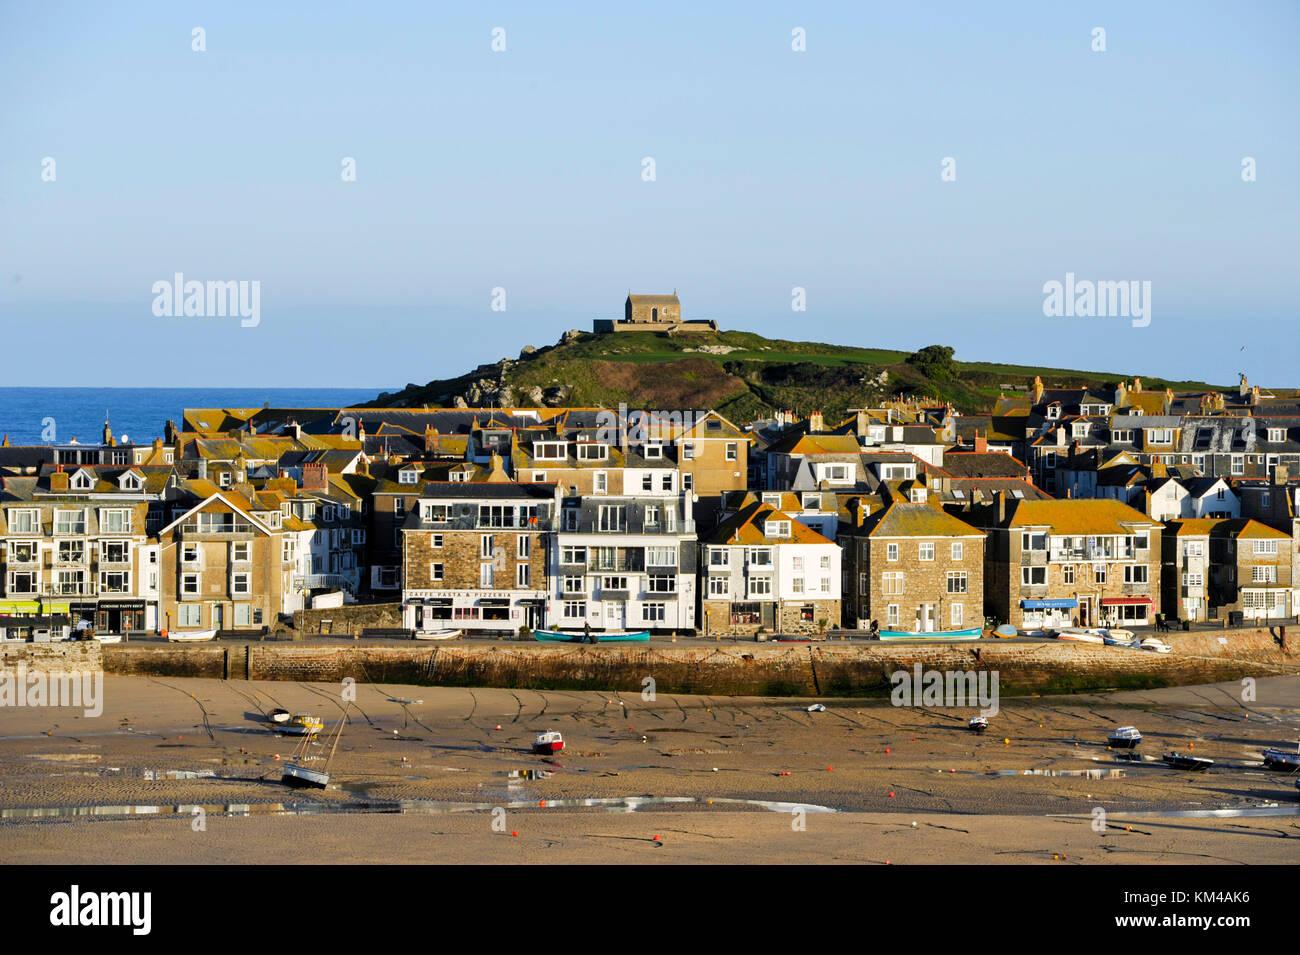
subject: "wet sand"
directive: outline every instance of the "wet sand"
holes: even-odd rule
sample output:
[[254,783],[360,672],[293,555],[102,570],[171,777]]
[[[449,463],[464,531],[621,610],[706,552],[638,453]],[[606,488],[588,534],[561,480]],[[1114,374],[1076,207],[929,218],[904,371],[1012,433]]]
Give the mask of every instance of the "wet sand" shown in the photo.
[[[1161,862],[1293,862],[1300,825],[1295,777],[1260,768],[1263,746],[1294,747],[1300,735],[1300,677],[1261,679],[1255,701],[1242,703],[1240,684],[1005,701],[986,735],[964,729],[971,710],[897,708],[881,702],[825,701],[826,712],[807,713],[809,701],[626,694],[359,685],[325,791],[292,791],[278,783],[282,766],[298,741],[274,733],[265,715],[276,706],[336,720],[343,711],[337,685],[108,676],[103,714],[94,720],[69,709],[5,708],[0,717],[0,859],[9,862],[670,862],[1046,862],[1051,864]],[[1131,722],[1145,733],[1141,761],[1125,760],[1104,746],[1108,729]],[[1207,773],[1168,769],[1157,757],[1171,748],[1216,760]],[[528,752],[533,736],[547,728],[563,732],[567,749],[551,760]],[[1098,806],[1107,813],[1104,833],[1093,828]],[[203,829],[196,829],[195,805],[203,807]]]

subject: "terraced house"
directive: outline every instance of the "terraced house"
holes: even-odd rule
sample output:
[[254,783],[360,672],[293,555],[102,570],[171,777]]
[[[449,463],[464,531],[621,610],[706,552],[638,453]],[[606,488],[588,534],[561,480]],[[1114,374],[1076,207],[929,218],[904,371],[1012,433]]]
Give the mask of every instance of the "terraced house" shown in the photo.
[[111,633],[141,633],[156,626],[159,607],[159,549],[150,535],[150,514],[175,480],[173,468],[165,467],[46,466],[34,477],[4,477],[0,503],[3,507],[3,570],[4,598],[0,602],[0,613],[23,614],[57,612],[70,614],[74,623]]
[[1093,627],[1106,623],[1143,625],[1153,622],[1161,592],[1161,525],[1136,509],[1114,500],[1000,500],[972,517],[972,522],[985,526],[988,532],[985,573],[987,613],[1022,629],[1055,628],[1074,625]]
[[553,535],[559,506],[559,488],[548,484],[428,482],[421,486],[401,530],[403,626],[419,631],[453,628],[473,632],[516,634],[522,626],[533,630],[545,625],[548,589],[548,545]]
[[693,495],[652,481],[650,489],[619,495],[597,495],[564,497],[549,567],[550,600],[547,618],[551,628],[571,631],[628,629],[673,632],[696,628],[696,528],[693,511]]
[[159,629],[182,631],[205,630],[259,632],[272,626],[289,608],[285,599],[291,595],[290,577],[297,557],[291,521],[280,508],[258,503],[236,489],[220,489],[210,481],[190,480],[176,488],[181,496],[171,508],[172,520],[157,531],[160,571]]
[[984,626],[984,532],[944,511],[916,481],[883,488],[880,496],[853,497],[847,503],[848,520],[841,524],[837,541],[843,549],[844,582],[843,621],[847,628],[867,629],[874,620],[882,630],[925,632],[965,629]]
[[753,495],[738,510],[702,538],[701,599],[704,632],[752,633],[761,628],[768,632],[811,632],[835,625],[841,618],[841,552],[837,544]]
[[1211,600],[1219,616],[1231,621],[1280,619],[1290,615],[1293,607],[1293,551],[1291,535],[1252,519],[1231,519],[1217,522],[1210,531],[1211,565]]

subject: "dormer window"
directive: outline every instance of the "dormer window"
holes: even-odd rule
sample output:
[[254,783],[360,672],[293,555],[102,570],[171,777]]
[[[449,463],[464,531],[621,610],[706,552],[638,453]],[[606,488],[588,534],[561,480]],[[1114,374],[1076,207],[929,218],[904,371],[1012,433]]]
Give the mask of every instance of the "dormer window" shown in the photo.
[[564,460],[567,456],[567,442],[539,442],[534,445],[534,458],[538,460]]
[[925,503],[927,499],[927,493],[925,488],[914,488],[910,490],[910,501],[913,503]]
[[774,519],[766,521],[764,532],[765,536],[772,538],[789,538],[791,529],[791,522],[787,520]]
[[1267,431],[1267,439],[1269,443],[1281,443],[1285,441],[1286,429],[1278,428],[1269,428]]
[[778,493],[763,493],[761,497],[762,503],[774,507],[779,507],[781,503],[781,495]]
[[128,491],[137,491],[141,489],[143,485],[143,481],[139,475],[133,472],[126,472],[119,480],[119,486],[121,490]]
[[1088,435],[1090,428],[1089,424],[1086,422],[1077,422],[1072,425],[1072,437],[1077,438],[1084,438]]
[[647,444],[644,448],[644,457],[648,459],[663,459],[663,446],[660,444]]
[[608,447],[600,443],[588,443],[579,445],[577,450],[578,452],[577,456],[579,460],[588,461],[603,461],[607,459],[608,455]]
[[448,475],[451,482],[465,483],[469,481],[472,472],[468,470],[460,470],[458,471],[453,471]]
[[418,469],[413,468],[410,468],[399,471],[399,484],[408,485],[412,485],[416,484],[420,473]]
[[1046,412],[1046,417],[1050,420],[1055,420],[1060,417],[1061,409],[1058,404],[1048,405]]
[[70,482],[71,488],[78,490],[89,490],[93,485],[94,481],[88,472],[84,471],[78,471],[72,478]]
[[1173,429],[1165,428],[1155,428],[1147,430],[1147,435],[1148,443],[1153,444],[1171,444],[1173,440]]
[[221,488],[228,488],[231,484],[231,474],[227,471],[223,471],[218,474],[218,483]]

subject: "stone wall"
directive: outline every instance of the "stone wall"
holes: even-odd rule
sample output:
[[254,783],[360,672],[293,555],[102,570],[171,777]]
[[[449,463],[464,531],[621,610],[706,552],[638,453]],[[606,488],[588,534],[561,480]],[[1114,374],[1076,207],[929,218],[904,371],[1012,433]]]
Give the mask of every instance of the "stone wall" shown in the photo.
[[38,671],[48,673],[91,672],[100,670],[103,666],[101,643],[97,641],[85,641],[42,643],[14,642],[0,643],[0,670],[13,671],[22,663],[29,672]]
[[321,620],[332,620],[332,634],[348,636],[358,634],[365,628],[383,628],[388,629],[404,627],[401,602],[390,603],[346,605],[342,607],[312,609],[295,611],[293,618],[294,630],[305,635],[321,633]]
[[852,645],[832,640],[818,644],[780,645],[729,642],[715,646],[480,644],[389,646],[335,646],[271,643],[231,647],[203,646],[116,645],[103,648],[105,670],[119,673],[334,682],[350,677],[360,682],[543,689],[594,689],[640,693],[652,677],[657,692],[773,696],[888,696],[891,674],[900,669],[997,670],[1001,695],[1158,687],[1235,680],[1245,677],[1300,673],[1300,634],[1292,635],[1285,651],[1267,630],[1239,630],[1170,635],[1175,651],[1167,655],[1123,648],[1054,641],[1015,643],[991,640],[944,644],[879,643]]

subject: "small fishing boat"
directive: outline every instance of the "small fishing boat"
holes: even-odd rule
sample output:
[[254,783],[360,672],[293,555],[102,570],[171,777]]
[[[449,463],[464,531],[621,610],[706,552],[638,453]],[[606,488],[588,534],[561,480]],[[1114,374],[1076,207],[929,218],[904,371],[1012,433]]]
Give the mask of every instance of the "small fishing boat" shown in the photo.
[[532,753],[540,755],[553,755],[564,749],[564,741],[560,732],[548,730],[537,735],[532,745]]
[[648,642],[650,638],[649,631],[627,631],[623,630],[605,631],[593,631],[589,634],[582,632],[570,632],[546,630],[534,630],[534,638],[540,642],[559,642],[570,643],[597,642],[604,643],[627,642]]
[[200,642],[214,639],[217,633],[217,629],[209,629],[207,630],[201,630],[181,632],[169,631],[166,639],[170,642]]
[[316,716],[308,714],[295,714],[281,725],[281,731],[287,734],[294,735],[310,736],[319,734],[323,728],[323,720]]
[[1171,645],[1165,643],[1158,638],[1154,637],[1148,637],[1141,640],[1139,645],[1140,649],[1146,650],[1159,653],[1170,653],[1173,649]]
[[309,737],[303,739],[283,768],[281,782],[292,787],[326,788],[330,780],[329,765],[337,748],[342,729],[347,717],[346,707],[334,733],[330,750],[319,767],[305,765],[322,759],[318,756],[310,756],[311,747],[315,745]]
[[879,639],[884,640],[906,640],[917,639],[940,640],[967,640],[980,639],[982,635],[982,629],[978,627],[969,628],[918,632],[895,630],[880,630]]
[[777,634],[771,638],[774,642],[793,643],[812,643],[814,638],[808,635],[796,634]]
[[813,712],[824,712],[826,709],[825,705],[820,703],[815,703],[805,708],[806,712],[812,713]]
[[289,711],[282,708],[278,708],[271,711],[268,715],[268,720],[275,724],[285,724],[290,720],[291,716]]
[[1101,628],[1095,631],[1101,635],[1105,644],[1110,645],[1128,646],[1134,642],[1135,635],[1133,631],[1121,628]]
[[968,719],[968,729],[977,733],[982,733],[988,728],[989,722],[988,718],[983,716],[975,716]]
[[443,629],[423,631],[415,631],[413,635],[414,639],[421,640],[435,641],[456,639],[462,635],[462,631],[458,629],[449,629]]
[[119,644],[122,640],[121,634],[109,634],[97,634],[90,638],[102,644]]
[[1105,639],[1098,633],[1093,631],[1081,628],[1064,628],[1057,632],[1057,639],[1071,641],[1095,644],[1103,644]]
[[1263,751],[1263,762],[1265,767],[1273,769],[1293,771],[1300,770],[1300,752],[1285,751],[1273,748],[1268,748]]
[[1143,738],[1139,730],[1132,726],[1123,726],[1117,728],[1109,733],[1107,740],[1110,747],[1118,749],[1132,749],[1139,745]]
[[1162,757],[1164,762],[1172,767],[1186,770],[1199,771],[1207,769],[1213,765],[1213,760],[1206,758],[1184,755],[1177,752],[1169,752]]
[[1019,631],[1013,626],[1009,624],[1002,624],[993,631],[994,636],[1000,638],[1013,638],[1019,636]]
[[1052,638],[1057,635],[1057,631],[1050,628],[1036,627],[1038,628],[1023,628],[1018,631],[1020,636],[1043,638]]

